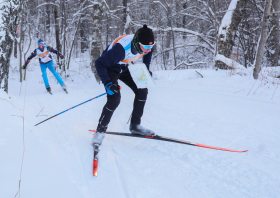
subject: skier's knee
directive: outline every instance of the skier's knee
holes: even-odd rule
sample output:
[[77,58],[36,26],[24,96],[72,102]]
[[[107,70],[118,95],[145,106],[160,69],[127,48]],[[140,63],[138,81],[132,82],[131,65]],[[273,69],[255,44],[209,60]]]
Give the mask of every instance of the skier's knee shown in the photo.
[[146,88],[144,89],[138,89],[135,95],[136,98],[141,101],[146,101],[148,93],[148,89]]
[[47,78],[47,74],[46,73],[42,73],[42,77],[45,78]]
[[117,108],[120,103],[121,98],[120,94],[115,94],[111,96],[108,95],[108,98],[106,106],[107,108],[113,111]]

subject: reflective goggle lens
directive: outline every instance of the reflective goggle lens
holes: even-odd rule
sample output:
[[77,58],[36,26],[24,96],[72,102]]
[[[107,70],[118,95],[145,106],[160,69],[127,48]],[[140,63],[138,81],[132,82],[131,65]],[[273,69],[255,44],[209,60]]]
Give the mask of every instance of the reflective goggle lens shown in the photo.
[[143,48],[147,50],[152,48],[153,47],[155,43],[151,45],[144,45],[140,43],[139,43]]

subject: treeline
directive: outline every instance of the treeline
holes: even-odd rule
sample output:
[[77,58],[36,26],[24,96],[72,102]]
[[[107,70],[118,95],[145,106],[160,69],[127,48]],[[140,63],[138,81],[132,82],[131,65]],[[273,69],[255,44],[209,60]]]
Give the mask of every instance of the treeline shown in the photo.
[[[262,60],[262,66],[279,66],[279,26],[280,0],[263,0],[259,1],[251,0],[167,0],[62,0],[9,0],[13,4],[7,5],[14,8],[4,10],[8,14],[14,14],[9,20],[13,26],[6,31],[13,32],[10,36],[12,41],[13,55],[20,60],[19,70],[26,57],[34,48],[30,48],[31,42],[41,37],[45,42],[61,51],[65,55],[69,69],[71,58],[81,57],[90,59],[90,69],[95,73],[94,62],[111,42],[120,35],[132,34],[144,24],[153,29],[156,41],[153,57],[152,70],[185,69],[191,67],[218,67],[222,69],[228,69],[227,64],[215,60],[216,54],[221,54],[247,67],[254,66],[260,36],[262,32],[262,25],[266,2],[271,2],[267,39]],[[1,58],[1,68],[5,67]],[[3,2],[0,9],[3,10]],[[224,33],[219,29],[225,29]],[[227,27],[222,27],[225,23]]]

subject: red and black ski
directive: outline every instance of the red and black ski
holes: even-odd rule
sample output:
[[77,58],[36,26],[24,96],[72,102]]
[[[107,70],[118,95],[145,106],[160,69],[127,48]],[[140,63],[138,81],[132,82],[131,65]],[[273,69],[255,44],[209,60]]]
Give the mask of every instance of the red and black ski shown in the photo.
[[[207,145],[196,143],[192,143],[187,141],[170,138],[156,135],[151,136],[135,135],[130,133],[114,132],[106,132],[107,134],[114,135],[126,136],[131,137],[144,138],[158,140],[171,142],[183,144],[187,144],[188,145],[200,147],[212,149],[224,151],[235,152],[246,152],[249,150],[245,150],[243,151],[230,149],[217,147]],[[94,130],[89,130],[89,131],[93,132],[97,132]]]
[[97,144],[94,144],[93,146],[94,150],[93,161],[93,176],[96,176],[97,178],[98,168],[98,158],[99,146],[101,145]]

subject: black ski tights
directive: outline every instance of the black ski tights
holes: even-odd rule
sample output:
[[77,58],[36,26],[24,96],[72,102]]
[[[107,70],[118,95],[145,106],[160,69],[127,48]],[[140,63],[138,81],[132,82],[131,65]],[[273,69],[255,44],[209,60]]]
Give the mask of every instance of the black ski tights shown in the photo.
[[[140,124],[141,122],[141,118],[143,114],[144,108],[146,101],[148,92],[148,88],[142,89],[138,89],[130,74],[129,70],[128,70],[121,74],[109,69],[107,69],[108,74],[112,82],[113,83],[118,85],[118,79],[125,83],[128,87],[130,87],[135,94],[135,97],[133,106],[133,110],[131,119],[131,123],[136,124]],[[121,96],[120,91],[119,93],[112,95],[107,95],[107,102],[104,107],[101,116],[99,120],[99,124],[106,126],[108,125],[113,114],[115,110],[118,106],[120,102],[121,98]]]

